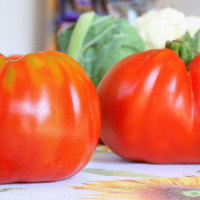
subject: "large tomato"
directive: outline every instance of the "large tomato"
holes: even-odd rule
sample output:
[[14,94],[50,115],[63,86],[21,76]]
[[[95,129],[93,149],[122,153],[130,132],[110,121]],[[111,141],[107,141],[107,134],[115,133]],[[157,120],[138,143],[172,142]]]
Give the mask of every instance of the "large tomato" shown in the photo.
[[163,49],[161,50],[152,50],[129,56],[114,66],[106,75],[101,82],[98,88],[98,93],[100,100],[102,120],[102,128],[101,137],[104,143],[108,145],[115,153],[126,159],[154,163],[200,163],[200,55],[196,56],[189,65],[190,72],[188,72],[185,64],[178,56],[175,52],[169,49]]
[[70,57],[62,53],[53,51],[28,54],[17,60],[10,60],[2,55],[0,57],[0,183],[23,182],[43,182],[54,181],[70,177],[78,172],[87,164],[93,153],[99,138],[100,130],[100,108],[97,93],[91,81],[81,66]]

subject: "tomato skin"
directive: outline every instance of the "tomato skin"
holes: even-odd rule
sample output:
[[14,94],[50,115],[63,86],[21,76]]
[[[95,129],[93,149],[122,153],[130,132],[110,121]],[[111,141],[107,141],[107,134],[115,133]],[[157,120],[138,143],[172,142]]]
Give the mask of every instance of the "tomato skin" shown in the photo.
[[11,60],[16,60],[22,57],[24,55],[18,54],[14,54],[7,57],[7,58]]
[[26,55],[16,61],[10,60],[2,56],[0,58],[0,184],[19,182],[44,182],[55,181],[67,178],[77,173],[87,164],[93,153],[98,142],[100,131],[100,107],[97,93],[94,86],[84,70],[79,64],[70,57],[62,53],[53,51],[46,51],[48,52],[34,53]]
[[188,73],[185,65],[181,59],[172,50],[166,49],[160,50],[152,50],[129,56],[118,63],[108,72],[102,80],[98,88],[98,94],[100,99],[102,124],[101,139],[111,148],[113,152],[126,159],[137,161],[142,161],[152,163],[200,163],[200,92],[200,56],[196,57],[190,64],[191,73]]

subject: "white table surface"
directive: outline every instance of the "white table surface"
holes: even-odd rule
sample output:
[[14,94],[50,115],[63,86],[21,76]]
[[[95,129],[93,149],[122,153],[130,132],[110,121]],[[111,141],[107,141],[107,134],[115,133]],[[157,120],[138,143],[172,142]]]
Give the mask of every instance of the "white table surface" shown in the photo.
[[99,145],[97,148],[95,153],[89,163],[83,170],[73,177],[69,179],[61,181],[48,183],[18,184],[12,184],[0,185],[0,200],[55,200],[78,199],[135,199],[160,200],[164,199],[181,200],[192,200],[200,199],[200,165],[160,165],[140,163],[135,163],[124,160],[114,154],[105,146]]

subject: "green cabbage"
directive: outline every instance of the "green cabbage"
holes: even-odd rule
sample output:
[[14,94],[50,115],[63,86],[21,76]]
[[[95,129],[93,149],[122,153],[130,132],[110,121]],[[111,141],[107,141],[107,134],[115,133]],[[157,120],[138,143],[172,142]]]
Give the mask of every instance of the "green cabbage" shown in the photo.
[[129,55],[139,52],[144,51],[144,43],[142,39],[136,31],[134,27],[130,25],[127,19],[120,19],[116,20],[111,16],[99,16],[93,12],[89,12],[80,16],[80,17],[76,24],[70,28],[62,32],[61,33],[58,39],[58,41],[61,51],[62,51],[72,57],[81,64],[88,74],[96,87],[107,71],[119,61]]

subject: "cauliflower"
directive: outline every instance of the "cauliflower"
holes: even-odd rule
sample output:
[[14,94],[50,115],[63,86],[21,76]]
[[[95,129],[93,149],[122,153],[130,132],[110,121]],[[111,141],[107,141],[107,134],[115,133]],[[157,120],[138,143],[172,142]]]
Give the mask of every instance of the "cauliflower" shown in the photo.
[[200,17],[191,16],[187,17],[181,12],[175,9],[169,8],[163,8],[165,9],[151,11],[137,18],[134,23],[134,26],[139,34],[140,34],[144,41],[146,50],[151,49],[155,49],[164,48],[165,46],[165,42],[168,40],[173,40],[181,37],[187,31],[189,32],[191,36],[195,36],[194,35],[200,27]]

